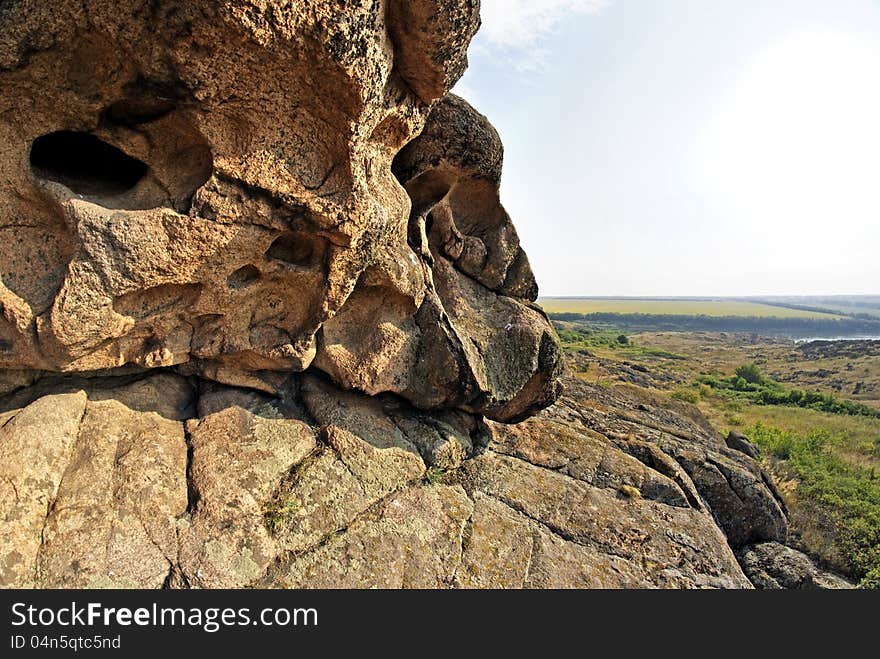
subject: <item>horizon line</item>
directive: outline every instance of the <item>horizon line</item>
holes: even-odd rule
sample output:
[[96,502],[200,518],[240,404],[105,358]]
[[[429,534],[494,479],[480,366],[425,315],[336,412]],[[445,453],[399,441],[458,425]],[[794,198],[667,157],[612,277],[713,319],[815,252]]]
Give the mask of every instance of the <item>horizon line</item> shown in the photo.
[[715,299],[749,299],[772,298],[845,298],[880,297],[880,293],[832,293],[828,294],[816,293],[814,294],[747,294],[725,295],[701,295],[697,294],[683,295],[664,294],[660,295],[593,295],[589,294],[567,295],[539,294],[537,299],[628,299],[641,300],[653,299],[657,300],[676,299],[708,300]]

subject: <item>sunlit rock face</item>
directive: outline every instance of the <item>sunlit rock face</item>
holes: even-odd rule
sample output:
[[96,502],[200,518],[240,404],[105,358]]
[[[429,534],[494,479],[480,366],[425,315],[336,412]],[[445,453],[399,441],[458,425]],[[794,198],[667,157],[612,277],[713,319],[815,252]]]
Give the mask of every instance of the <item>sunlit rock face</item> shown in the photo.
[[0,364],[7,387],[26,381],[28,372],[176,367],[181,373],[276,392],[285,374],[317,366],[344,388],[399,394],[420,408],[461,408],[505,421],[522,418],[551,402],[557,393],[558,349],[545,316],[530,304],[538,291],[512,226],[498,200],[501,142],[487,121],[458,98],[442,98],[464,70],[466,48],[479,23],[475,0],[358,0],[340,9],[335,2],[227,1],[105,3],[18,1],[0,8],[0,272]]
[[215,0],[127,2],[0,0],[0,587],[461,587],[749,587],[732,549],[738,549],[757,585],[793,582],[782,578],[803,561],[777,549],[788,535],[784,507],[761,466],[688,413],[669,411],[644,392],[610,390],[570,377],[558,403],[561,354],[549,322],[534,302],[538,289],[515,231],[498,198],[503,146],[487,119],[448,91],[464,70],[466,47],[479,22],[477,0]]

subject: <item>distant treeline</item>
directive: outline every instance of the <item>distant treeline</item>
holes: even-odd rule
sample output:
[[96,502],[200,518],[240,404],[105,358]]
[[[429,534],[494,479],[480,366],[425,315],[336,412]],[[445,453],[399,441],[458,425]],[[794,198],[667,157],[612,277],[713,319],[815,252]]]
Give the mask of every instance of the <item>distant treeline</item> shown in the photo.
[[756,298],[748,300],[757,303],[784,308],[809,312],[829,314],[865,320],[878,320],[877,311],[875,307],[867,303],[852,303],[852,306],[874,309],[874,313],[850,311],[839,308],[806,305],[802,304],[768,300]]
[[697,315],[622,313],[597,312],[588,314],[565,312],[548,314],[551,319],[559,321],[582,322],[635,331],[684,331],[747,332],[800,337],[815,336],[825,336],[880,335],[880,320],[863,318],[831,318],[827,319],[742,316],[715,316]]

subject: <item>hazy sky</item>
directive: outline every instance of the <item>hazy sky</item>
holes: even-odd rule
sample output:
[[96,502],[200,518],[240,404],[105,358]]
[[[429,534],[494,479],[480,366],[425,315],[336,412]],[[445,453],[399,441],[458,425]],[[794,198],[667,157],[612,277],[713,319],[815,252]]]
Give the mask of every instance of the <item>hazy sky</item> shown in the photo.
[[710,295],[880,293],[880,0],[482,0],[483,26],[470,47],[470,68],[455,90],[489,117],[506,145],[501,199],[515,222],[544,295]]

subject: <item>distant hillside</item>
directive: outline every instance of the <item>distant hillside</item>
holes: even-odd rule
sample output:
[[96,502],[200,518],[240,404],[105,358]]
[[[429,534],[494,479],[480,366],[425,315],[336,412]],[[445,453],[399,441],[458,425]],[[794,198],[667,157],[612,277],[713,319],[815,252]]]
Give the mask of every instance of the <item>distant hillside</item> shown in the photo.
[[[586,323],[606,328],[618,328],[629,331],[697,331],[752,332],[771,336],[806,337],[880,337],[880,301],[876,310],[869,305],[874,303],[871,298],[860,300],[842,298],[806,298],[540,298],[539,302],[554,320]],[[836,302],[837,308],[828,306],[831,302]]]
[[823,309],[810,309],[780,304],[769,304],[754,300],[715,298],[559,298],[539,298],[539,302],[548,313],[572,313],[591,314],[595,313],[677,315],[723,317],[770,317],[793,318],[820,318],[835,317],[840,314]]

